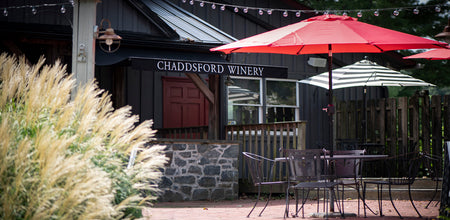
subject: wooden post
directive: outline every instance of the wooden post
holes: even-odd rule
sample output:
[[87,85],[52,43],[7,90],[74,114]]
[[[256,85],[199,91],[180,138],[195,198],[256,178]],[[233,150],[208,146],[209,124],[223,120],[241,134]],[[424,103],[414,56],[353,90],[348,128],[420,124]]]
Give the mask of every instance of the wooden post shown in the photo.
[[73,94],[75,94],[78,87],[90,82],[94,78],[95,60],[95,43],[94,28],[96,25],[96,8],[97,0],[75,0],[73,8],[73,35],[72,58],[72,71],[77,84]]

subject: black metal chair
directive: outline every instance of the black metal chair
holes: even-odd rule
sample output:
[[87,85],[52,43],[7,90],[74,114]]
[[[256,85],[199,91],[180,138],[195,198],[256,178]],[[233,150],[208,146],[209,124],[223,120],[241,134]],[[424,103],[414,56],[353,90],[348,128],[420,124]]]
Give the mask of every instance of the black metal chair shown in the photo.
[[259,155],[247,152],[243,152],[243,155],[248,167],[249,172],[250,172],[253,183],[258,189],[258,194],[255,203],[250,211],[247,216],[248,218],[255,208],[258,203],[260,199],[262,188],[264,186],[270,186],[269,192],[269,196],[264,207],[259,214],[260,217],[268,205],[271,198],[272,192],[272,186],[277,185],[287,184],[287,181],[274,181],[273,176],[273,169],[276,163],[276,161]]
[[[424,165],[427,170],[428,174],[429,175],[431,180],[435,181],[435,189],[428,203],[425,207],[426,208],[430,207],[429,206],[434,200],[439,191],[439,183],[443,181],[443,173],[442,164],[443,162],[442,157],[426,153],[422,153],[422,155],[424,159]],[[435,206],[439,205],[439,200],[437,200]]]
[[[363,164],[361,159],[341,159],[337,160],[332,160],[332,168],[334,169],[334,173],[340,186],[342,186],[342,201],[344,201],[345,197],[345,187],[350,187],[357,191],[358,201],[358,217],[360,214],[360,200],[362,197],[360,191],[361,185],[362,179],[361,181],[362,175],[362,168]],[[364,150],[344,150],[340,151],[333,151],[333,155],[364,155],[366,151]],[[344,213],[344,206],[342,202],[342,207]]]
[[[387,180],[364,181],[363,192],[363,202],[365,202],[365,197],[366,193],[367,185],[372,184],[377,186],[378,205],[379,205],[380,216],[383,216],[382,207],[382,191],[383,185],[387,185],[389,190],[389,197],[392,205],[395,210],[401,219],[402,217],[400,213],[397,209],[394,203],[392,193],[392,186],[396,186],[403,185],[408,186],[408,193],[410,201],[413,207],[420,218],[422,217],[420,213],[417,209],[412,198],[411,191],[411,187],[417,177],[422,160],[422,158],[418,152],[414,152],[387,158],[384,162],[384,168],[387,172],[388,176]],[[366,218],[366,208],[364,205],[364,215]],[[398,174],[394,174],[395,171]]]
[[[296,200],[295,213],[293,217],[298,216],[298,212],[302,209],[302,217],[304,217],[304,205],[308,199],[310,190],[317,189],[318,195],[321,189],[328,190],[333,198],[332,199],[336,197],[335,190],[338,186],[340,182],[329,181],[335,179],[330,177],[331,175],[327,173],[327,166],[325,158],[324,160],[325,151],[321,149],[310,149],[306,150],[285,150],[285,155],[286,155],[290,173],[289,180],[292,184],[288,184],[286,195],[286,215],[289,211],[289,194],[290,190],[294,190]],[[327,196],[324,194],[324,208],[326,211],[326,217],[328,217],[328,205]],[[298,190],[302,190],[303,194],[300,209],[299,206],[299,201]],[[317,204],[317,210],[319,213],[319,198]],[[340,207],[339,209],[342,216],[342,213]],[[305,194],[305,190],[307,190],[306,197]],[[337,202],[338,206],[339,202]]]

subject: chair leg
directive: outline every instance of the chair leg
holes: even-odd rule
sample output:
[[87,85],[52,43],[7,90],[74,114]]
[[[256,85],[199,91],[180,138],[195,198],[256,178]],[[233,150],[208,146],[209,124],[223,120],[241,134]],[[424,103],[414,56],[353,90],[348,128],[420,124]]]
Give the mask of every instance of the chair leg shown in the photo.
[[[296,199],[296,211],[295,215],[292,216],[294,217],[298,217],[298,213],[299,213],[301,209],[302,211],[302,216],[304,219],[304,204],[306,203],[307,199],[309,196],[310,189],[307,190],[306,197],[305,195],[305,191],[304,193],[305,189],[303,187],[302,189],[302,203],[299,209],[298,206],[298,194],[297,192]],[[296,193],[298,189],[295,189]]]
[[284,218],[289,217],[289,201],[290,203],[289,198],[289,186],[290,188],[289,184],[286,188],[286,195],[285,193],[286,197],[286,205],[285,209]]
[[422,218],[421,214],[420,214],[415,205],[412,198],[411,191],[411,185],[408,185],[408,192],[410,200],[411,203],[416,212],[419,216],[421,218]]
[[401,219],[403,219],[403,218],[397,209],[393,201],[391,191],[391,186],[389,183],[389,195],[391,203],[393,207]]
[[[345,218],[345,210],[344,206],[345,194],[345,185],[342,185],[342,192],[341,203],[340,207],[338,207],[341,213],[341,217],[344,218]],[[339,195],[339,191],[338,189],[337,195]],[[336,199],[339,200],[339,198]],[[342,209],[342,213],[341,211]]]
[[259,185],[258,188],[258,192],[257,199],[254,205],[253,206],[253,207],[249,213],[248,213],[247,217],[248,219],[251,213],[252,213],[256,206],[260,198],[261,189],[261,185]]
[[[382,212],[382,192],[383,184],[377,184],[377,188],[378,200],[378,204],[380,213],[380,217],[384,216]],[[390,198],[392,198],[391,195]]]
[[361,198],[360,193],[360,185],[358,184],[359,185],[355,186],[357,191],[358,201],[358,218],[360,215],[360,202]]
[[271,198],[272,192],[272,185],[270,185],[269,197],[268,198],[266,203],[264,207],[259,214],[260,217],[266,208]]
[[364,218],[368,217],[366,215],[366,205],[365,201],[366,189],[366,183],[364,183],[363,186],[362,198],[363,202],[363,206]]
[[362,198],[363,206],[364,218],[367,218],[366,213],[366,207],[370,211],[375,215],[376,215],[374,211],[367,205],[365,201],[366,193],[366,189],[367,183],[364,182],[362,186],[362,195],[361,200]]
[[[435,197],[438,191],[438,186],[439,184],[438,183],[440,182],[436,181],[435,191],[434,191],[433,195],[426,206],[425,205],[426,210],[430,204],[431,204]],[[437,202],[436,205],[437,207]]]

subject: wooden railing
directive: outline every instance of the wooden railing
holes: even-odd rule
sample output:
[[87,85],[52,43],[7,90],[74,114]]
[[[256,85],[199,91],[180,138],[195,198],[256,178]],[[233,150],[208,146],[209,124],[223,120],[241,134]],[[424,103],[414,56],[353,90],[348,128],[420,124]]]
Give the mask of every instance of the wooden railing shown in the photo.
[[173,128],[161,128],[157,130],[156,137],[159,138],[182,139],[208,139],[208,126],[199,126],[195,127],[191,127]]
[[[241,142],[241,151],[254,153],[269,158],[283,157],[281,156],[282,149],[305,149],[306,127],[306,121],[300,121],[296,122],[286,122],[265,124],[243,125],[234,125],[226,126],[226,140],[236,140]],[[249,185],[250,177],[250,173],[249,173],[242,157],[242,153],[240,151],[239,158],[239,177],[243,184],[242,186]],[[284,165],[275,167],[274,174],[274,179],[277,179],[286,177],[286,167]],[[266,169],[270,169],[267,166]]]

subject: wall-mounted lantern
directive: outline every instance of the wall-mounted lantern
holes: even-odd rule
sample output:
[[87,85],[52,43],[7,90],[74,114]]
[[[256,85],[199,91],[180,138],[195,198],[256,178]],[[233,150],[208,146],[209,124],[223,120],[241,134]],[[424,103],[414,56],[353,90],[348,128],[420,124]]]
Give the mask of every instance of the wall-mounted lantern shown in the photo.
[[[111,28],[111,22],[107,19],[102,19],[99,26],[98,30],[94,31],[96,32],[96,38],[99,44],[100,49],[107,53],[112,53],[118,50],[120,46],[120,44],[122,37],[121,37],[115,33],[113,28]],[[107,29],[103,28],[103,23],[105,22],[109,23]]]

